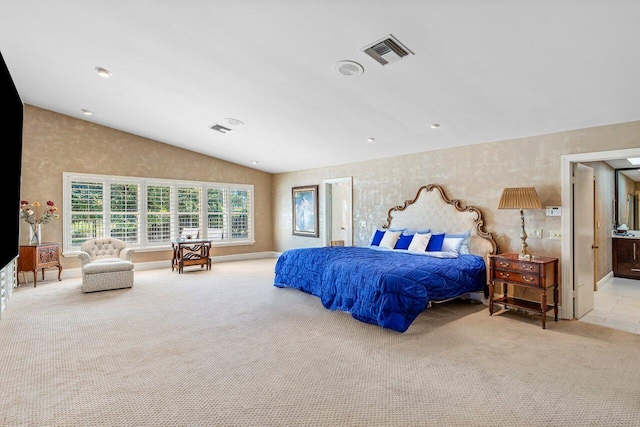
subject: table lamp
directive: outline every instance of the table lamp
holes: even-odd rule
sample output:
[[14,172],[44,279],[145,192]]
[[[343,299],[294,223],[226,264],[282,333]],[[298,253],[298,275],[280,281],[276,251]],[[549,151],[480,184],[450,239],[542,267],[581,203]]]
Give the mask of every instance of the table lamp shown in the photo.
[[520,235],[521,243],[521,249],[519,255],[519,259],[524,260],[531,260],[532,256],[529,251],[526,241],[527,235],[525,230],[524,209],[540,209],[542,208],[540,200],[534,187],[520,187],[516,188],[504,188],[499,203],[498,209],[519,209],[521,218],[521,231]]

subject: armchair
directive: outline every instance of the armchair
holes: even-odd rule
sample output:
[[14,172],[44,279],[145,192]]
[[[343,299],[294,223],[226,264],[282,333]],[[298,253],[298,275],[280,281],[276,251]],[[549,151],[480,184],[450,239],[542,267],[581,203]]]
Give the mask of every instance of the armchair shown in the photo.
[[132,261],[132,257],[134,252],[133,248],[127,248],[124,241],[113,238],[102,238],[100,239],[91,239],[84,242],[81,246],[81,251],[78,256],[81,262],[82,276],[82,290],[84,293],[97,291],[126,288],[131,288],[133,285],[133,273],[134,265]]

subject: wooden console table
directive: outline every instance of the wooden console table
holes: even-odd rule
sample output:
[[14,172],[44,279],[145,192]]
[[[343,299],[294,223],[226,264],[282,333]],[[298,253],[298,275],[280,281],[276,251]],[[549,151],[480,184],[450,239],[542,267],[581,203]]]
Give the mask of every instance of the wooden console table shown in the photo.
[[34,287],[36,287],[37,277],[37,270],[42,269],[42,280],[44,280],[44,272],[46,268],[58,267],[58,279],[60,282],[62,268],[60,264],[60,243],[54,242],[52,243],[46,243],[27,245],[21,245],[19,249],[18,266],[17,265],[16,275],[19,283],[18,273],[21,271],[32,271],[34,279]]
[[179,274],[183,273],[184,266],[200,265],[201,268],[207,267],[207,271],[211,269],[211,261],[210,256],[211,244],[211,240],[191,239],[186,239],[172,242],[173,253],[172,264],[172,272],[176,268]]
[[[489,304],[490,314],[492,316],[494,303],[539,314],[541,315],[542,329],[546,329],[546,313],[550,310],[554,309],[554,320],[558,321],[558,258],[542,256],[533,256],[531,260],[520,260],[517,253],[507,253],[496,255],[490,255],[490,273],[489,294],[490,300]],[[508,296],[507,291],[507,284],[515,286],[527,287],[540,290],[540,302],[534,302],[514,297]],[[547,303],[547,288],[553,288],[553,305]],[[494,295],[494,287],[502,283],[502,296],[497,298]]]

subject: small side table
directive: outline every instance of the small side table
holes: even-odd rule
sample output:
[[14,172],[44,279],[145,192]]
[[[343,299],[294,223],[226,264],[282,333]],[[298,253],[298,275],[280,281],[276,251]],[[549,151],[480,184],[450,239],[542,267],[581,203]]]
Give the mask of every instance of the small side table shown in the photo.
[[44,280],[44,273],[47,268],[58,267],[58,279],[60,282],[62,268],[60,262],[60,242],[52,242],[50,243],[45,243],[26,245],[21,245],[19,249],[19,254],[16,274],[19,286],[19,280],[18,273],[21,271],[32,271],[34,279],[34,287],[36,287],[37,281],[37,270],[42,269],[42,280]]
[[176,268],[179,274],[183,273],[184,266],[198,265],[202,268],[207,267],[207,270],[211,270],[211,261],[210,256],[211,244],[211,240],[193,239],[186,239],[172,242],[173,253],[172,264],[172,271]]
[[[546,329],[546,313],[550,310],[554,309],[554,320],[558,321],[558,258],[542,256],[533,256],[531,260],[518,260],[518,253],[506,253],[497,255],[490,255],[490,268],[489,299],[490,316],[492,315],[494,303],[535,313],[541,314],[542,328]],[[507,284],[538,289],[541,293],[540,302],[538,303],[518,298],[507,296]],[[494,298],[494,286],[502,283],[502,297]],[[553,288],[553,305],[547,303],[547,288]]]

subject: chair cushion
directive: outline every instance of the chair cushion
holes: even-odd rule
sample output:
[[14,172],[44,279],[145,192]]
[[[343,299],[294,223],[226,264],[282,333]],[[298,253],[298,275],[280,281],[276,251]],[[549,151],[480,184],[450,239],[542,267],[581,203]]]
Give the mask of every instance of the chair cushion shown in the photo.
[[114,258],[105,258],[86,264],[83,268],[84,274],[92,274],[125,271],[133,270],[134,264],[131,262]]

